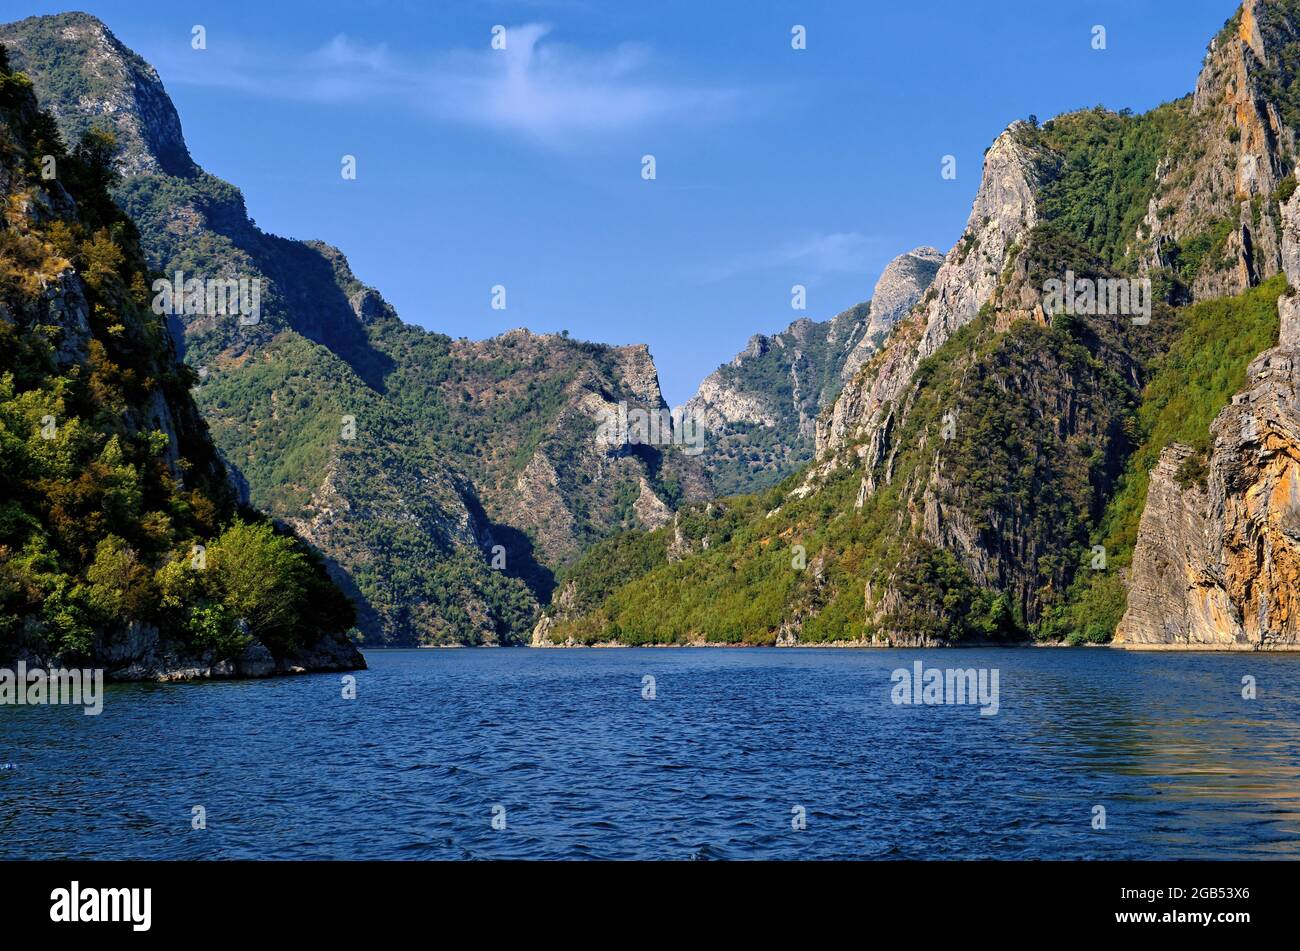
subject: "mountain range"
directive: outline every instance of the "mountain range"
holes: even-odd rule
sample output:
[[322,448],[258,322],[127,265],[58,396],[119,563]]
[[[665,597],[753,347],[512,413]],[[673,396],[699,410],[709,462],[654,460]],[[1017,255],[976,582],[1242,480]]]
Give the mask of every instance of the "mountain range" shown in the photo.
[[[174,346],[195,374],[190,393],[240,498],[306,540],[356,608],[356,628],[366,644],[811,643],[910,645],[1037,640],[1255,649],[1300,641],[1295,582],[1300,568],[1300,422],[1295,398],[1300,236],[1295,174],[1300,108],[1300,2],[1247,0],[1211,42],[1194,93],[1141,114],[1100,108],[1012,122],[990,145],[966,230],[949,252],[920,247],[893,260],[866,301],[824,322],[800,319],[775,335],[758,334],[675,415],[666,407],[650,352],[516,330],[485,341],[458,340],[410,325],[327,244],[270,236],[253,225],[238,189],[195,165],[157,72],[84,13],[32,18],[0,27],[0,41],[68,142],[111,141],[112,197],[139,230],[139,246],[152,272],[255,282],[262,292],[255,321],[185,308],[167,318]],[[657,439],[625,438],[628,418],[664,420]],[[689,439],[694,420],[704,423],[702,452]],[[1068,286],[1067,304],[1049,299],[1052,286]]]
[[919,248],[893,259],[876,283],[871,299],[826,321],[796,320],[783,332],[773,335],[755,334],[741,353],[707,377],[685,407],[687,415],[702,422],[708,435],[702,460],[719,494],[736,494],[756,491],[776,484],[811,460],[815,447],[816,421],[822,410],[833,404],[842,387],[880,346],[894,325],[913,307],[932,282],[943,257],[934,248]]
[[377,291],[360,283],[335,247],[266,235],[251,222],[239,190],[195,165],[182,138],[180,120],[154,69],[120,43],[102,22],[83,13],[31,18],[0,28],[0,38],[72,142],[92,127],[112,131],[121,180],[113,195],[138,225],[149,264],[165,274],[214,275],[261,281],[261,317],[254,325],[211,314],[180,314],[171,319],[177,346],[202,379],[193,393],[227,462],[246,480],[251,502],[301,532],[325,557],[333,575],[358,604],[360,629],[371,644],[505,644],[525,637],[550,592],[553,572],[595,540],[620,530],[659,527],[680,502],[708,498],[713,490],[702,467],[670,444],[598,447],[591,432],[621,404],[655,414],[667,409],[647,347],[609,347],[518,330],[487,341],[456,340],[403,323]]
[[[1295,149],[1300,4],[1287,0],[1248,0],[1212,40],[1194,93],[1142,115],[1098,109],[1015,122],[990,145],[968,226],[919,302],[817,420],[814,461],[800,472],[762,493],[690,507],[649,538],[628,539],[623,553],[599,546],[576,571],[538,630],[538,643],[849,643],[929,646],[964,641],[1063,640],[1251,649],[1296,645],[1297,459],[1292,355],[1297,264]],[[1053,307],[1044,290],[1065,280],[1091,292],[1092,306]],[[1148,294],[1141,308],[1115,294],[1116,287]]]

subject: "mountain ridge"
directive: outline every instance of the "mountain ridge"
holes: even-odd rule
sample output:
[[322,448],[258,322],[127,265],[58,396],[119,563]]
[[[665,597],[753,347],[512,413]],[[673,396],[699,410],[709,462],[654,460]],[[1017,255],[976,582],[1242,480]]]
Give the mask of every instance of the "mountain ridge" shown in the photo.
[[687,414],[704,422],[709,438],[702,458],[719,492],[724,495],[760,490],[780,481],[813,458],[817,417],[836,400],[844,383],[876,351],[895,325],[924,294],[938,269],[940,254],[930,247],[920,247],[894,258],[876,281],[873,298],[820,323],[801,317],[777,334],[753,334],[744,350],[706,377],[684,408]]

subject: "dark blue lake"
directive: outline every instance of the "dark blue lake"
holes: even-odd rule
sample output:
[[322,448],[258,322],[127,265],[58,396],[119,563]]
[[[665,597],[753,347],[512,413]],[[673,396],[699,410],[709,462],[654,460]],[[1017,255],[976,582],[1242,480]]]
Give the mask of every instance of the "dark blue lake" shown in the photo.
[[[98,718],[67,707],[0,707],[0,790],[0,857],[445,859],[540,858],[678,859],[1271,858],[1300,856],[1300,655],[1130,654],[1111,650],[536,650],[370,651],[353,700],[343,700],[339,674],[223,684],[110,686]],[[983,717],[975,705],[907,706],[891,703],[891,671],[920,659],[928,667],[998,669],[1000,708]],[[1242,699],[1242,677],[1256,678],[1257,699]],[[194,805],[206,810],[206,830],[191,829]],[[1105,807],[1106,829],[1093,829],[1095,805]],[[654,676],[655,699],[642,699],[644,676]],[[807,828],[791,828],[801,809]]]

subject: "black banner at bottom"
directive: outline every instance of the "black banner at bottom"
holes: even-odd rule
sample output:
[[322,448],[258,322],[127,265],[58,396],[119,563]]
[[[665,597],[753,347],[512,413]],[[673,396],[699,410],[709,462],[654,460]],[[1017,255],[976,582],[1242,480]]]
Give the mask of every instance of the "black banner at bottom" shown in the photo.
[[109,862],[0,863],[0,903],[7,923],[21,934],[36,932],[133,937],[284,935],[335,938],[421,928],[458,919],[481,935],[562,928],[569,934],[621,926],[659,930],[667,926],[761,932],[776,920],[817,930],[848,925],[858,934],[901,924],[923,938],[1040,935],[1045,927],[1068,935],[1100,933],[1185,936],[1195,931],[1220,940],[1291,926],[1300,867],[1292,863],[487,863],[234,862],[226,863]]

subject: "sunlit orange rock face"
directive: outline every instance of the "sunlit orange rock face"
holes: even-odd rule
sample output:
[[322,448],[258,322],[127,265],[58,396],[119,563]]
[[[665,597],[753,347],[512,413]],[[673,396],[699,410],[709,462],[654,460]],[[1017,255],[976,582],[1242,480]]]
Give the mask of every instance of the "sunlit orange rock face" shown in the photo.
[[[1224,550],[1225,582],[1230,599],[1241,608],[1241,625],[1248,641],[1267,644],[1274,641],[1295,644],[1300,637],[1300,449],[1294,432],[1273,431],[1267,433],[1253,452],[1243,460],[1241,485],[1226,500],[1224,519]],[[1295,363],[1287,356],[1286,371],[1294,377]],[[1281,363],[1279,356],[1271,356],[1269,361]],[[1289,391],[1294,402],[1294,386]]]

